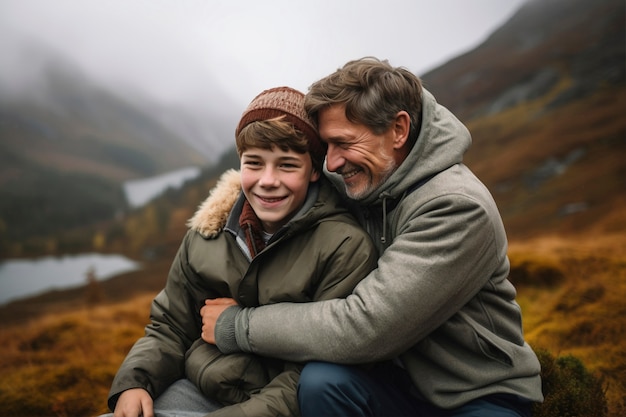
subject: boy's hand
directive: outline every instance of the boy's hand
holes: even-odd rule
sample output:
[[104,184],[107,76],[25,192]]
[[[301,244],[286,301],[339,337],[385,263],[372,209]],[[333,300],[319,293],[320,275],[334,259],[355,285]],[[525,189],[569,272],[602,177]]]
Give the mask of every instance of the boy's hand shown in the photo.
[[205,306],[201,307],[200,313],[202,317],[202,322],[203,324],[201,337],[205,342],[216,345],[214,332],[217,320],[223,311],[229,307],[238,304],[233,298],[217,298],[215,299],[209,299],[205,300]]
[[147,391],[142,388],[134,388],[125,391],[121,394],[117,402],[114,412],[114,417],[154,417],[153,404],[153,400]]

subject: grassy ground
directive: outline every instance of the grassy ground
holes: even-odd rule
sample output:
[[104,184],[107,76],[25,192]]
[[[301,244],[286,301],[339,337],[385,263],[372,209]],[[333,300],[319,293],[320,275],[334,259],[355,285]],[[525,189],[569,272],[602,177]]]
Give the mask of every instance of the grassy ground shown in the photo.
[[76,311],[43,316],[25,325],[14,325],[0,332],[0,371],[4,376],[0,381],[0,408],[2,416],[92,416],[107,412],[106,401],[109,387],[117,368],[136,339],[142,335],[142,329],[148,318],[148,310],[152,294],[137,296],[133,300],[111,305],[103,305],[91,308],[84,307]]
[[587,368],[593,371],[604,380],[610,415],[615,417],[626,415],[626,305],[626,237],[622,235],[607,235],[603,237],[563,239],[557,238],[548,238],[512,245],[509,252],[512,265],[512,278],[518,289],[519,301],[523,311],[526,338],[533,347],[546,349],[555,355],[573,355],[581,359]]
[[[154,264],[140,275],[133,275],[104,284],[97,292],[84,289],[62,294],[58,293],[15,305],[0,311],[3,324],[0,334],[0,413],[7,416],[94,416],[106,412],[106,398],[111,381],[119,365],[135,340],[143,334],[143,327],[147,321],[150,301],[161,286],[167,269],[166,264]],[[546,349],[555,355],[572,354],[581,359],[587,368],[603,378],[609,402],[610,417],[626,415],[626,343],[623,336],[626,326],[626,237],[617,235],[591,239],[545,239],[511,244],[512,279],[518,288],[520,304],[524,313],[526,337],[533,347]],[[125,282],[133,291],[120,292]],[[88,300],[101,300],[89,307]]]

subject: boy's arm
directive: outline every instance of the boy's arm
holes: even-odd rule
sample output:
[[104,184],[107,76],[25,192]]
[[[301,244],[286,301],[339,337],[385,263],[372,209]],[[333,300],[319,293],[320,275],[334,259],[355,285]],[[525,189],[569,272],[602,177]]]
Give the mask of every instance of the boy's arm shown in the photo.
[[276,376],[259,391],[251,394],[249,399],[239,403],[224,407],[209,414],[207,417],[220,417],[239,416],[262,417],[291,417],[300,415],[297,399],[297,384],[302,366],[293,363],[287,362],[283,371]]
[[228,406],[216,412],[218,416],[240,415],[245,416],[298,416],[297,393],[297,383],[301,366],[282,361],[259,357],[255,355],[242,353],[227,355],[221,353],[216,347],[201,340],[197,340],[186,354],[186,376],[206,396]]
[[110,390],[108,402],[110,409],[114,410],[119,397],[124,392],[132,388],[144,388],[154,399],[175,381],[184,376],[184,356],[188,346],[193,342],[192,336],[199,334],[200,324],[196,308],[187,304],[188,296],[184,283],[188,275],[194,273],[188,269],[186,260],[187,256],[186,246],[187,238],[186,236],[171,266],[165,287],[153,300],[150,313],[151,323],[146,326],[145,335],[136,342],[124,360],[115,376]]
[[241,353],[226,355],[220,352],[215,346],[198,339],[191,347],[185,357],[185,369],[186,377],[206,396],[223,404],[233,404],[242,402],[248,399],[252,393],[257,391],[270,382],[271,368],[266,366],[260,358],[253,354]]

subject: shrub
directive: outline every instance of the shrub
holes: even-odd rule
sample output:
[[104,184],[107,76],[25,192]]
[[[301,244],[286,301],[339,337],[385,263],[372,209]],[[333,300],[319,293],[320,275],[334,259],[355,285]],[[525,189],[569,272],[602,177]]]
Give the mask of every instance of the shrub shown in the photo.
[[533,417],[603,417],[607,415],[608,409],[605,391],[602,385],[602,381],[589,372],[578,358],[570,355],[555,358],[547,350],[539,349],[536,352],[541,364],[542,388],[545,399],[542,404],[536,404],[533,411]]
[[550,287],[561,283],[564,279],[564,274],[560,266],[553,260],[542,258],[538,256],[526,257],[522,255],[510,254],[510,274],[509,279],[513,282],[516,287],[526,286],[545,287]]

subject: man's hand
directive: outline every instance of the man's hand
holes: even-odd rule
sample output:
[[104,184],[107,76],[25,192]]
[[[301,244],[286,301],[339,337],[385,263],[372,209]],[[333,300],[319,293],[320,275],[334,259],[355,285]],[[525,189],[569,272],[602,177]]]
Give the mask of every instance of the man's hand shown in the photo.
[[223,311],[229,307],[238,304],[233,298],[217,298],[215,299],[209,299],[205,300],[205,306],[201,307],[200,313],[202,317],[202,324],[203,322],[201,337],[205,342],[216,345],[214,332],[217,320]]
[[125,391],[121,394],[117,402],[114,412],[114,417],[154,417],[153,404],[153,400],[147,391],[142,388],[134,388]]

